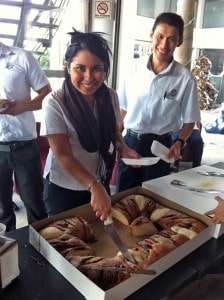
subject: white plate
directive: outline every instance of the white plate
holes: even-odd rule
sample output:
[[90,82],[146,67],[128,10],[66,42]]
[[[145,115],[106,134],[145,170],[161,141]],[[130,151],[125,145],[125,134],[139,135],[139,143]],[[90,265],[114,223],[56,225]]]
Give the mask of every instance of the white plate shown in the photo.
[[170,163],[174,162],[174,158],[173,157],[169,159],[168,160],[167,156],[169,152],[169,148],[165,147],[164,145],[159,142],[155,140],[154,140],[151,147],[151,150],[154,155],[161,158],[163,160],[169,163]]
[[149,165],[153,165],[157,163],[160,159],[159,157],[143,157],[139,159],[134,159],[122,158],[123,162],[128,165],[145,165],[145,166]]

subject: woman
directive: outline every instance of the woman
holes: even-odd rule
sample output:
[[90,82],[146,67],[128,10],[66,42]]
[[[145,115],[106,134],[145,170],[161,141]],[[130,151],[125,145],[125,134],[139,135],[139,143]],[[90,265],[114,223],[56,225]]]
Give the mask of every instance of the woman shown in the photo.
[[42,128],[42,135],[46,135],[49,141],[50,149],[45,168],[44,175],[49,180],[47,205],[49,216],[75,207],[90,202],[95,213],[103,222],[110,212],[111,203],[109,195],[109,184],[115,160],[116,149],[124,156],[136,158],[140,156],[124,144],[123,139],[118,129],[118,124],[121,120],[118,98],[116,92],[105,85],[103,81],[108,79],[110,68],[110,61],[109,56],[111,52],[105,39],[99,33],[84,33],[73,31],[70,44],[65,55],[66,65],[66,77],[61,89],[53,93],[52,98],[46,99],[43,105],[44,121]]

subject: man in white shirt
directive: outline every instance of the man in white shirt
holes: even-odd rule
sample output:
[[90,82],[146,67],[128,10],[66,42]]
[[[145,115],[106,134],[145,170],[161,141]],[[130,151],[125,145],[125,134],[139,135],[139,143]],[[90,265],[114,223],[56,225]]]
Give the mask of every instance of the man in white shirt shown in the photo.
[[[21,198],[24,203],[27,213],[28,224],[47,217],[47,215],[44,204],[42,200],[43,194],[43,187],[42,172],[39,151],[36,140],[37,135],[36,130],[36,125],[33,111],[41,109],[44,97],[52,90],[48,80],[33,55],[23,49],[15,47],[9,47],[0,42],[0,98],[4,100],[4,105],[6,109],[0,112],[0,222],[5,223],[8,231],[16,229],[16,220],[13,208],[12,196],[13,192],[13,176]],[[37,95],[31,100],[31,89],[36,90]]]
[[[183,43],[183,37],[184,23],[182,19],[179,15],[172,13],[162,13],[156,19],[153,26],[151,34],[152,46],[152,52],[148,60],[144,66],[139,65],[134,73],[129,75],[119,93],[120,106],[124,117],[124,128],[127,132],[124,138],[127,145],[136,151],[143,157],[152,157],[151,147],[153,140],[157,140],[170,149],[168,157],[172,157],[176,160],[180,159],[180,153],[186,141],[190,135],[195,123],[200,120],[200,114],[196,87],[196,83],[191,72],[174,60],[173,55],[175,49]],[[116,186],[117,193],[132,187],[141,185],[144,181],[170,174],[170,164],[160,160],[157,164],[150,166],[145,166],[138,168],[126,166],[120,158]],[[179,137],[172,146],[171,133],[181,129],[181,120],[183,120],[183,125]]]

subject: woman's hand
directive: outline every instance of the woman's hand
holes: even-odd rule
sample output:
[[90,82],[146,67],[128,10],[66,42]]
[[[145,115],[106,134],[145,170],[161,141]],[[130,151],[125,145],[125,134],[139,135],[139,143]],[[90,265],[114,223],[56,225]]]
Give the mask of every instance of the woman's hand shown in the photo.
[[[123,158],[136,159],[140,159],[141,157],[141,155],[134,150],[129,147],[126,144],[124,148],[123,146],[122,152],[122,156]],[[140,165],[133,165],[131,167],[135,168],[139,168],[142,166]]]
[[121,151],[122,157],[127,158],[133,159],[137,159],[141,158],[141,155],[131,148],[126,145],[122,148],[122,153]]
[[206,212],[205,215],[214,215],[212,221],[213,219],[213,222],[218,224],[220,223],[224,223],[224,199],[219,196],[216,196],[215,198],[218,202],[218,204],[215,209],[211,210]]
[[110,213],[111,207],[111,200],[106,190],[103,185],[99,182],[97,182],[92,186],[90,190],[91,194],[91,201],[90,203],[95,213],[96,217],[99,217],[101,221],[104,221]]

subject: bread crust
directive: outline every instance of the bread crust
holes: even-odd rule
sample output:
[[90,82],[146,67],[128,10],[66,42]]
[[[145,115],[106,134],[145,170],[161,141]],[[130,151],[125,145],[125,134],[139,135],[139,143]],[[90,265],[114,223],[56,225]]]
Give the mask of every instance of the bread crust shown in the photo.
[[144,216],[148,218],[149,218],[153,210],[155,209],[156,205],[155,201],[154,201],[150,198],[141,195],[133,194],[134,195],[129,195],[125,197],[118,202],[113,205],[111,209],[112,215],[112,217],[116,219],[125,225],[130,225],[137,217]]
[[[96,236],[95,235],[92,227],[84,218],[80,216],[76,216],[76,217],[69,218],[65,218],[61,220],[58,220],[50,224],[38,232],[45,238],[49,240],[53,238],[55,238],[56,232],[58,233],[58,237],[60,236],[59,233],[61,230],[61,235],[65,233],[68,234],[78,237],[84,241],[92,241],[96,240]],[[52,235],[51,237],[51,233],[52,231]]]
[[116,256],[112,258],[96,257],[90,257],[89,259],[85,259],[82,263],[77,266],[77,262],[73,260],[69,261],[74,265],[84,274],[101,288],[105,290],[109,289],[115,286],[119,283],[127,279],[131,276],[131,274],[126,272],[117,272],[101,270],[97,270],[97,267],[117,267],[132,268],[136,268],[136,265],[129,262],[122,256]]
[[49,227],[44,228],[39,231],[39,233],[43,238],[47,240],[54,239],[59,237],[63,234],[62,230],[59,229],[53,226],[49,226]]
[[128,225],[128,229],[130,233],[134,236],[138,236],[147,235],[149,236],[153,234],[158,232],[158,230],[151,220],[144,216],[140,216],[135,219],[134,219],[130,225]]
[[[148,234],[147,238],[144,239],[137,243],[137,247],[129,248],[129,251],[141,267],[145,268],[189,240],[206,228],[206,225],[196,219],[176,210],[169,208],[157,203],[152,199],[143,196],[139,197],[136,195],[130,195],[125,197],[126,201],[135,200],[138,207],[141,215],[128,224],[126,223],[129,232],[135,236],[139,236],[144,233]],[[148,221],[152,223],[156,227],[156,232],[150,232],[149,226],[147,231]],[[118,216],[118,222],[122,217]],[[147,208],[147,213],[145,213],[145,207]],[[120,251],[117,255],[121,255]],[[145,206],[145,199],[147,203]],[[126,204],[122,199],[121,201]]]
[[78,256],[86,256],[95,255],[95,251],[86,243],[96,241],[96,237],[92,227],[83,217],[77,216],[76,217],[61,219],[63,220],[58,220],[50,224],[46,227],[40,230],[39,234],[44,238],[59,252],[67,259],[71,257]]

